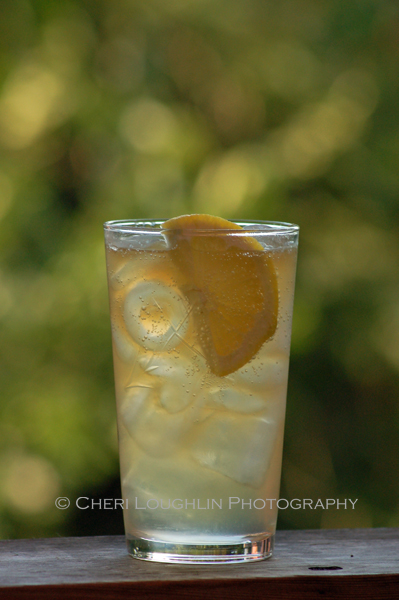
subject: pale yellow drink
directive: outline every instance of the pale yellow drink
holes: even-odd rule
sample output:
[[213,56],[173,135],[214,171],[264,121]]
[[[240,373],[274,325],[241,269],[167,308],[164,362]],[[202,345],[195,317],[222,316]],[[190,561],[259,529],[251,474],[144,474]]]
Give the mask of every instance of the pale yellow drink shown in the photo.
[[[140,558],[182,562],[231,562],[270,557],[276,524],[280,478],[297,244],[297,227],[279,224],[264,226],[247,234],[258,241],[253,247],[244,241],[245,262],[240,275],[245,274],[245,265],[266,257],[276,284],[277,328],[252,357],[242,353],[245,364],[221,376],[209,355],[202,327],[202,303],[206,304],[217,329],[218,310],[195,284],[190,286],[191,268],[182,268],[179,255],[174,254],[170,238],[155,225],[120,222],[105,225],[121,469],[122,493],[126,502],[124,513],[129,552]],[[235,276],[234,272],[218,272],[219,284],[210,279],[215,269],[214,251],[200,264],[207,287],[222,285]],[[213,261],[208,276],[206,260]],[[231,265],[222,260],[219,265]]]

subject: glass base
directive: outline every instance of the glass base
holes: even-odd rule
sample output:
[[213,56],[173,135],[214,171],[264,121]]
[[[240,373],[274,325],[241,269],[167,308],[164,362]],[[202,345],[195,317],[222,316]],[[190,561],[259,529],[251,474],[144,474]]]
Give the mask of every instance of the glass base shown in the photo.
[[237,543],[203,544],[194,544],[158,541],[153,539],[127,538],[128,553],[135,558],[148,561],[182,564],[204,564],[237,563],[262,560],[272,557],[274,545],[274,535],[269,535],[261,539],[251,540],[245,539]]

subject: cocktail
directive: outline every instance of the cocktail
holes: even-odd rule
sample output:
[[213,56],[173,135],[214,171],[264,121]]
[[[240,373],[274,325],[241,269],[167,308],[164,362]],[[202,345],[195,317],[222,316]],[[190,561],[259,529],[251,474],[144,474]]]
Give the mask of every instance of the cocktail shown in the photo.
[[188,215],[163,222],[116,221],[105,223],[105,234],[114,362],[124,519],[129,552],[137,558],[170,562],[236,562],[266,558],[272,554],[277,515],[276,501],[279,492],[298,233],[298,226],[281,223],[235,223],[206,215]]

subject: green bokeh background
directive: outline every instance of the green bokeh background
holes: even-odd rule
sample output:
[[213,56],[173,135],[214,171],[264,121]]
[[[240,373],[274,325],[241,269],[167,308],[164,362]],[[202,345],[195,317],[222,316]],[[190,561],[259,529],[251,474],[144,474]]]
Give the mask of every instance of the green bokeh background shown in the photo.
[[0,538],[109,533],[121,533],[121,511],[56,510],[54,499],[60,496],[120,497],[110,334],[102,225],[107,219],[168,217],[202,211],[227,218],[281,220],[299,223],[301,229],[281,497],[358,499],[355,510],[281,510],[278,526],[290,528],[399,526],[399,108],[399,7],[395,1],[373,0],[134,0],[15,0],[0,3],[0,354]]

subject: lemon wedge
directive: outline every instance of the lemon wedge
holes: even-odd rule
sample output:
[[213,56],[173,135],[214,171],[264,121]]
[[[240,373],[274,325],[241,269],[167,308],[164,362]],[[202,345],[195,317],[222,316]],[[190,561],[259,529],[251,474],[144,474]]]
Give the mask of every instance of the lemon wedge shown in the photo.
[[191,307],[199,341],[211,371],[217,376],[225,376],[244,366],[274,334],[277,326],[278,306],[278,290],[276,273],[271,259],[257,240],[252,237],[242,234],[243,228],[222,218],[196,214],[172,218],[163,224],[172,259],[182,276],[181,288]]

